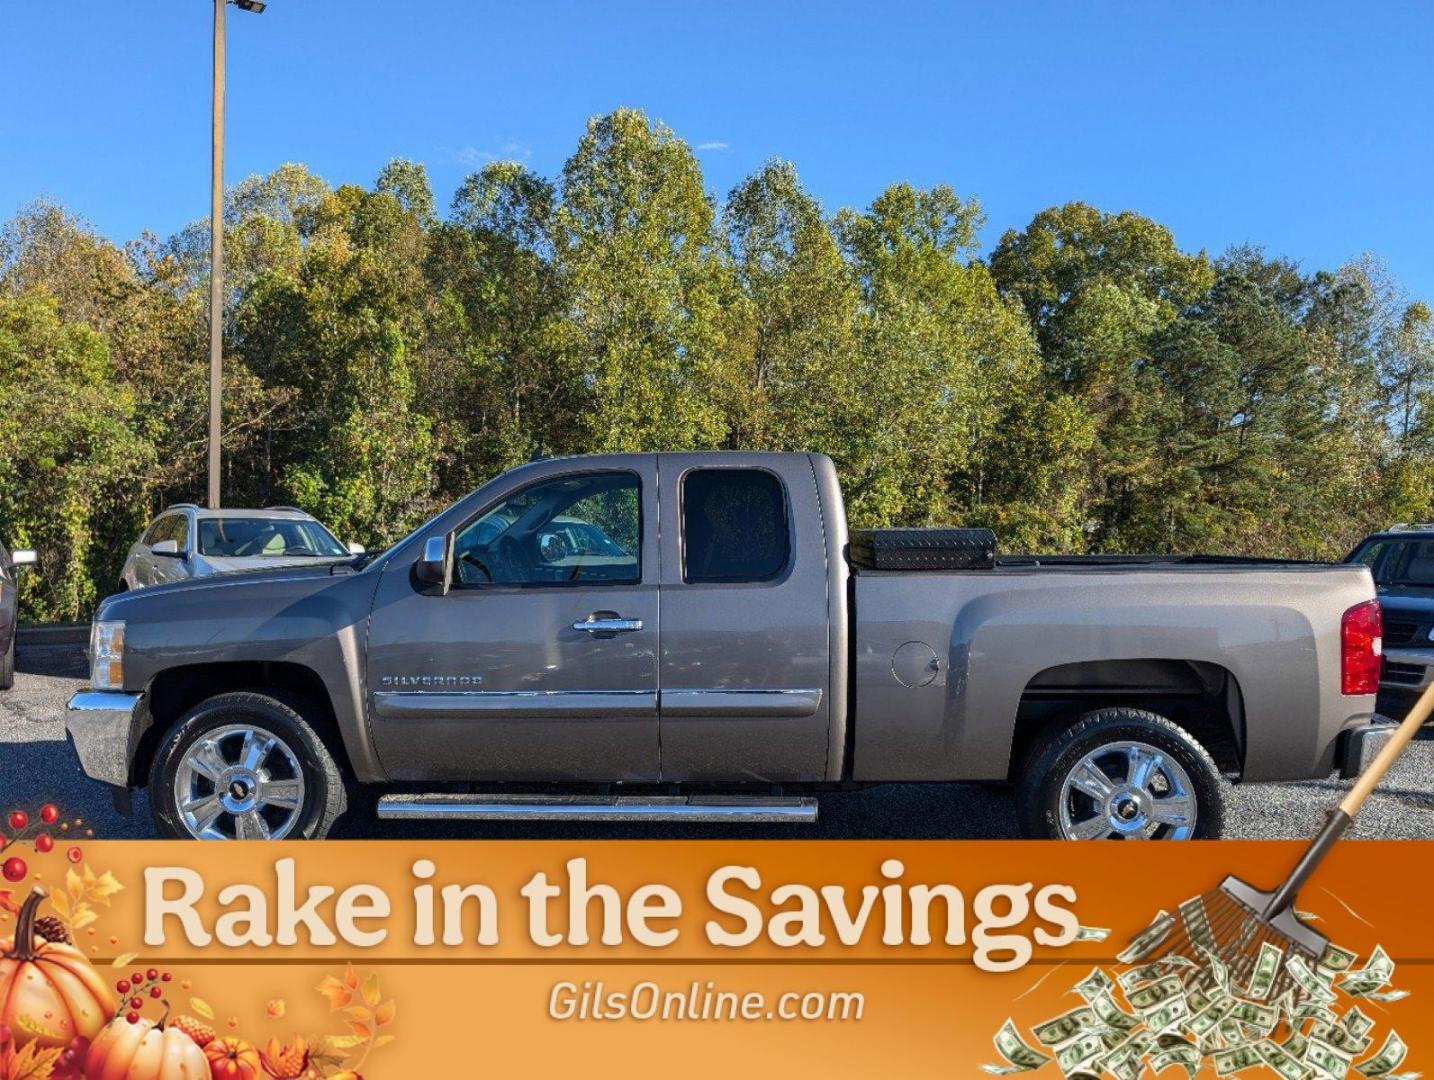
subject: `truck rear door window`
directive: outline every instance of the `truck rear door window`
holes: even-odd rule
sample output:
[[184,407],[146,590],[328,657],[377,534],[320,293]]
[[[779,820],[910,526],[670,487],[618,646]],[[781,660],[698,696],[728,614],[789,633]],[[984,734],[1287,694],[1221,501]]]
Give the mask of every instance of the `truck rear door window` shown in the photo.
[[684,547],[684,581],[688,583],[764,582],[780,575],[789,563],[791,544],[785,493],[779,478],[763,469],[695,469],[683,477],[682,508]]

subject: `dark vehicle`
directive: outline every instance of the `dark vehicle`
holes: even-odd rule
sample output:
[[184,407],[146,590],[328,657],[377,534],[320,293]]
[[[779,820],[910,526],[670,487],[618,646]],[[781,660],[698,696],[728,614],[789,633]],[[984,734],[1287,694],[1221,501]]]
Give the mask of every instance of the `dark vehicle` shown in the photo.
[[1383,663],[1377,708],[1388,716],[1402,716],[1434,678],[1434,523],[1396,525],[1361,542],[1346,560],[1370,567],[1383,613]]
[[28,549],[18,549],[11,553],[0,543],[0,691],[13,687],[18,614],[18,602],[15,573],[17,567],[32,564],[37,560],[35,551]]
[[92,689],[72,698],[67,727],[86,773],[121,790],[148,785],[155,819],[168,835],[223,838],[323,836],[356,784],[383,786],[377,812],[384,818],[801,821],[815,817],[819,790],[892,781],[1011,781],[1029,834],[1070,838],[1179,839],[1220,833],[1222,773],[1247,780],[1311,779],[1357,763],[1390,729],[1373,722],[1380,615],[1368,569],[1355,566],[1176,556],[998,557],[988,530],[875,530],[849,534],[835,467],[826,456],[794,453],[646,453],[536,461],[497,477],[373,559],[212,576],[107,598],[92,632]]

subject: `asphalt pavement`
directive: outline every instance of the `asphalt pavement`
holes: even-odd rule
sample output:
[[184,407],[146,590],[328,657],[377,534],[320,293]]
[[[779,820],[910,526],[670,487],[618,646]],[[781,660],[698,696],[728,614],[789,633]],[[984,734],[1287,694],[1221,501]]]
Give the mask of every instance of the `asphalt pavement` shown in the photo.
[[[787,837],[834,839],[999,839],[1016,837],[1014,808],[1006,791],[992,785],[902,784],[821,796],[819,822],[800,826],[702,826],[560,823],[461,823],[379,822],[372,815],[372,800],[362,800],[338,823],[336,837],[608,838]],[[0,693],[0,810],[56,802],[66,814],[78,816],[102,838],[147,838],[156,834],[143,796],[137,798],[130,818],[114,811],[107,788],[84,777],[64,737],[64,703],[87,679],[86,662],[80,645],[29,645],[18,648],[16,687]],[[1226,786],[1226,834],[1232,838],[1308,838],[1350,782],[1333,779],[1293,783]],[[1360,816],[1354,834],[1361,837],[1434,839],[1434,729],[1431,725],[1415,740]]]

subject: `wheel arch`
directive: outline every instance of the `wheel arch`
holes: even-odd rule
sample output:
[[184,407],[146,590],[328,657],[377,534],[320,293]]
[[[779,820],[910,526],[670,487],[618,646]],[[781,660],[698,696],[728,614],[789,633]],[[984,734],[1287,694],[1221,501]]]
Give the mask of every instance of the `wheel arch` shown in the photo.
[[345,774],[352,776],[352,765],[328,689],[317,672],[302,664],[278,661],[238,661],[174,667],[158,673],[145,690],[145,723],[130,764],[130,785],[134,787],[146,785],[156,752],[166,733],[187,713],[199,703],[222,694],[243,691],[266,695],[281,701],[298,711],[312,726]]
[[1019,701],[1006,778],[1013,779],[1031,746],[1086,713],[1113,707],[1138,708],[1160,715],[1183,728],[1206,750],[1222,772],[1239,776],[1243,771],[1246,742],[1244,700],[1237,678],[1229,669],[1213,662],[1161,657],[1134,659],[1081,661],[1056,665],[1036,673],[1026,684]]

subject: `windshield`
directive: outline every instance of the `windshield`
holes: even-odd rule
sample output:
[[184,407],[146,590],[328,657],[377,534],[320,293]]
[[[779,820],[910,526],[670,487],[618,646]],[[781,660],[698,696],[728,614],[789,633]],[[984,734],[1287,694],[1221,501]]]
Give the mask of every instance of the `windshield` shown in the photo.
[[1434,588],[1434,540],[1399,540],[1381,539],[1366,543],[1352,556],[1351,561],[1361,563],[1370,567],[1377,586],[1398,587]]
[[290,519],[246,518],[202,518],[198,524],[198,547],[201,555],[216,557],[346,557],[348,551],[319,522]]

